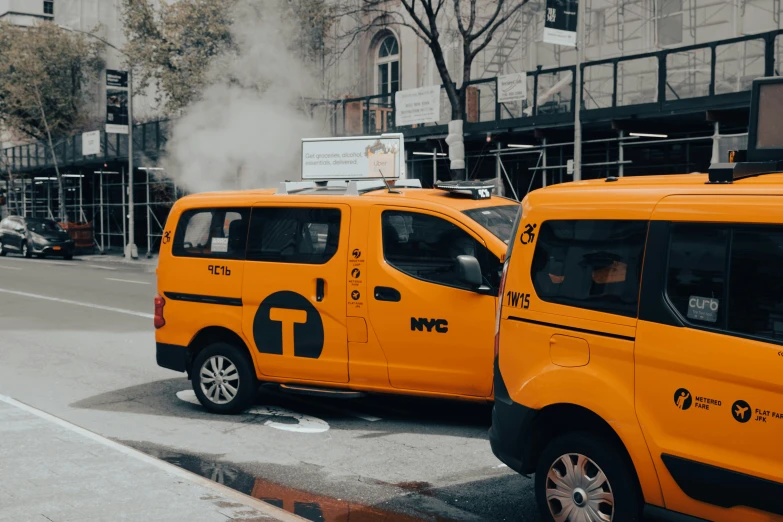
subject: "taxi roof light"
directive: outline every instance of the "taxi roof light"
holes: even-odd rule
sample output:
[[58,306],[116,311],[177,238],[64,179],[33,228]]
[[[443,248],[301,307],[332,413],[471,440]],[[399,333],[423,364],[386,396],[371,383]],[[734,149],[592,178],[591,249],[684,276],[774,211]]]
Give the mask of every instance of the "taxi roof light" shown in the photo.
[[439,182],[435,184],[435,188],[443,190],[455,195],[459,195],[468,196],[475,200],[487,199],[491,198],[493,192],[496,188],[494,182],[480,181],[466,181],[457,181]]

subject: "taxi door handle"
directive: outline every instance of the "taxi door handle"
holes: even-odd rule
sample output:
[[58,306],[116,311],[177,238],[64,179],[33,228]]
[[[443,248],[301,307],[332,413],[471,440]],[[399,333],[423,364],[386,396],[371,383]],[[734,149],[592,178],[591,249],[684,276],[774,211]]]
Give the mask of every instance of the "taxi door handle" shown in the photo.
[[401,296],[398,290],[388,287],[376,286],[374,290],[374,296],[376,300],[383,301],[398,302],[401,300]]
[[317,278],[316,283],[316,301],[319,302],[323,301],[324,295],[324,287],[325,283],[323,278]]

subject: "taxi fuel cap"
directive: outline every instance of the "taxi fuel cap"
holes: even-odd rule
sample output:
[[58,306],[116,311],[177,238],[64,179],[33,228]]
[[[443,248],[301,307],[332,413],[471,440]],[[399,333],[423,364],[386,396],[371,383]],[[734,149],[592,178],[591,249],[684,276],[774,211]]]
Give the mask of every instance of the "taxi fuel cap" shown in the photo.
[[443,190],[453,194],[469,196],[473,199],[478,200],[491,198],[493,192],[495,188],[495,183],[479,181],[457,181],[439,182],[434,185],[436,189]]

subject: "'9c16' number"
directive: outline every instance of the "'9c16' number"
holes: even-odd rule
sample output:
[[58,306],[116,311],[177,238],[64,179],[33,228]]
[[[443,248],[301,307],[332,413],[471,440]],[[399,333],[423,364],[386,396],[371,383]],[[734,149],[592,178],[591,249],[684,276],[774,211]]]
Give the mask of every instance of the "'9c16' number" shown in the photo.
[[231,272],[229,267],[221,265],[208,265],[208,271],[214,275],[218,276],[221,275],[226,276],[230,276]]

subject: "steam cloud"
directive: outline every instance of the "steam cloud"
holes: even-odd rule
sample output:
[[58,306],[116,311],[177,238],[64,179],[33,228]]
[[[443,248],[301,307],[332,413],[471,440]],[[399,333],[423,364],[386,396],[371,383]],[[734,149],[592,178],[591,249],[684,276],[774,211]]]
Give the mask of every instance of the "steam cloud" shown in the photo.
[[232,35],[239,52],[214,60],[209,73],[210,83],[199,100],[187,108],[183,116],[174,123],[163,165],[168,176],[189,192],[274,187],[279,181],[300,179],[301,138],[323,135],[322,125],[299,110],[302,98],[313,97],[317,81],[300,58],[289,49],[292,37],[298,29],[291,21],[284,19],[275,1],[256,2],[241,0],[236,7]]

